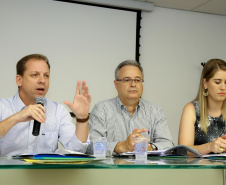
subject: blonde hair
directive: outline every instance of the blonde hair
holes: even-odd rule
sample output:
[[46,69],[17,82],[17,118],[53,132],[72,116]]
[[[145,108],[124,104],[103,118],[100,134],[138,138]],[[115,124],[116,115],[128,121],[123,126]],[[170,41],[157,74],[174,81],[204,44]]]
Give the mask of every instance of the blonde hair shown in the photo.
[[[201,75],[199,89],[196,98],[192,101],[199,101],[200,111],[200,118],[201,130],[203,130],[206,134],[207,132],[207,122],[209,121],[208,119],[207,106],[208,108],[207,96],[205,96],[202,94],[206,91],[205,90],[203,83],[203,79],[206,79],[206,81],[209,81],[210,77],[211,79],[217,71],[220,70],[226,71],[226,63],[224,60],[218,59],[212,59],[205,63],[205,64]],[[222,107],[222,112],[224,122],[226,119],[226,101],[224,100]]]

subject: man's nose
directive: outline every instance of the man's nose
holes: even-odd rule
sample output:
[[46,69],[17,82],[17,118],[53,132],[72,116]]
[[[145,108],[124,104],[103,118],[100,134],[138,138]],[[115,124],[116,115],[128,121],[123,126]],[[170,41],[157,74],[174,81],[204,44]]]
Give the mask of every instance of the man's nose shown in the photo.
[[131,86],[136,86],[135,80],[133,78],[131,81]]
[[45,76],[44,75],[40,75],[39,78],[39,82],[44,83],[45,81]]

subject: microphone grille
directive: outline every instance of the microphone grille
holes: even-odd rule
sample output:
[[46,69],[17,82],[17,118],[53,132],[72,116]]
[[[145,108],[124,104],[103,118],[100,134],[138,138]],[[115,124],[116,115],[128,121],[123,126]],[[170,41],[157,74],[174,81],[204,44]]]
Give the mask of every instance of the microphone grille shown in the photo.
[[36,104],[41,104],[43,107],[44,105],[46,101],[47,100],[43,97],[38,97],[36,100]]

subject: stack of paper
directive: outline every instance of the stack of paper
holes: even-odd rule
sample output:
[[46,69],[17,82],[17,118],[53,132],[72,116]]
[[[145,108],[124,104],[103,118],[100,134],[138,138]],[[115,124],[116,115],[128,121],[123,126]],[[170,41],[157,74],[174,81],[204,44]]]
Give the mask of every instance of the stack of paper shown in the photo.
[[93,156],[78,152],[63,149],[59,149],[54,153],[48,153],[30,154],[24,154],[13,156],[13,158],[26,160],[24,161],[32,163],[51,164],[62,164],[60,163],[67,164],[73,164],[71,163],[81,164],[93,161],[94,160],[96,160],[97,159]]
[[[226,153],[214,154],[210,154],[204,155],[200,154],[197,150],[192,148],[185,145],[178,145],[173,147],[172,147],[168,149],[164,150],[148,151],[148,156],[149,158],[158,157],[169,158],[188,157],[188,151],[190,156],[191,153],[192,155],[192,157],[199,158],[204,158],[218,160],[226,160]],[[135,156],[135,152],[127,152],[125,153],[117,154],[114,156],[123,157],[128,157],[132,156],[133,157]]]
[[226,160],[226,153],[216,153],[218,154],[213,154],[201,155],[201,157],[211,159],[215,159]]

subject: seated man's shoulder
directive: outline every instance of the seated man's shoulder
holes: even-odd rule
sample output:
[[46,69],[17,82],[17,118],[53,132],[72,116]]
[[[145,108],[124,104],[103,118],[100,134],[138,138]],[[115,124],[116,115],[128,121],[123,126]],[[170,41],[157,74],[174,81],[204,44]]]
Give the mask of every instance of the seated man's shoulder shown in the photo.
[[95,104],[95,107],[102,107],[115,105],[116,99],[114,98],[110,99],[104,100],[98,102],[98,103]]
[[1,98],[0,101],[0,106],[4,106],[7,107],[11,105],[12,105],[12,98]]
[[112,98],[112,99],[103,100],[97,103],[96,103],[91,112],[91,117],[93,113],[94,114],[100,114],[98,115],[102,114],[106,115],[107,114],[112,114],[112,112],[116,112],[117,110],[117,106],[118,108],[116,98]]
[[145,108],[149,108],[151,110],[161,110],[162,108],[158,105],[156,105],[156,104],[144,99],[141,99],[141,103]]

